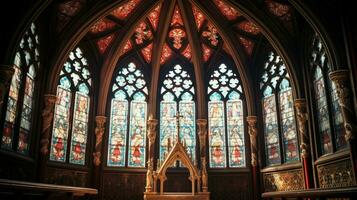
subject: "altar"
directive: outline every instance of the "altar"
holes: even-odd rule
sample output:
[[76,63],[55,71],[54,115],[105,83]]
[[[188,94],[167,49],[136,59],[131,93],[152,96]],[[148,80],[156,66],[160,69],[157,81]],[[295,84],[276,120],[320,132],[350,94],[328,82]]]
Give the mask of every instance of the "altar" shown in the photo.
[[[210,200],[210,194],[208,191],[208,177],[206,167],[206,160],[205,156],[201,156],[201,168],[198,167],[197,162],[193,163],[186,150],[185,145],[181,142],[179,134],[180,133],[179,122],[180,116],[177,112],[176,119],[177,127],[176,140],[175,144],[163,161],[162,165],[158,165],[156,171],[153,168],[153,158],[149,158],[148,165],[148,170],[146,176],[146,190],[144,193],[144,200]],[[167,179],[166,173],[168,168],[173,166],[178,160],[181,164],[181,166],[186,167],[189,172],[189,176],[187,177],[191,183],[191,192],[165,192],[164,183]],[[149,152],[149,154],[152,150],[152,144],[154,144],[156,133],[155,129],[157,122],[149,118],[148,123]],[[205,152],[205,143],[200,141],[205,141],[205,139],[207,132],[205,128],[207,121],[198,121],[200,142],[200,151]],[[204,153],[200,155],[205,155]]]

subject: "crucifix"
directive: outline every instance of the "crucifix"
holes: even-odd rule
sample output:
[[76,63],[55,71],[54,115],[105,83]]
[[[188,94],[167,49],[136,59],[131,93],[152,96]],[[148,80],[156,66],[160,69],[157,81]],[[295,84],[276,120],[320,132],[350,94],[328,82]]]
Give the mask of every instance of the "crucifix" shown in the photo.
[[179,134],[180,132],[180,118],[184,117],[183,116],[182,114],[181,116],[178,110],[177,113],[175,117],[176,117],[177,129],[177,140],[180,144],[181,143]]

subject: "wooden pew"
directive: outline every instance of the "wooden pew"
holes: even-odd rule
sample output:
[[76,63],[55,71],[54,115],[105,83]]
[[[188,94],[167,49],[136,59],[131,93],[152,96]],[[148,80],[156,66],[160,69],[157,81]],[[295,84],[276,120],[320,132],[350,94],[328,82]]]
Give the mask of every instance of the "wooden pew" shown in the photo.
[[9,180],[5,179],[0,179],[0,200],[25,199],[37,199],[41,200],[58,199],[62,200],[71,199],[77,199],[79,196],[82,199],[91,199],[97,195],[98,191],[97,189],[80,187],[65,186],[63,185],[47,184],[30,182]]
[[350,187],[346,188],[331,188],[327,189],[323,188],[319,189],[311,189],[303,190],[291,191],[287,191],[267,192],[262,194],[262,198],[265,199],[282,199],[286,198],[303,199],[309,199],[311,200],[316,199],[335,198],[352,199],[356,199],[357,195],[357,187]]

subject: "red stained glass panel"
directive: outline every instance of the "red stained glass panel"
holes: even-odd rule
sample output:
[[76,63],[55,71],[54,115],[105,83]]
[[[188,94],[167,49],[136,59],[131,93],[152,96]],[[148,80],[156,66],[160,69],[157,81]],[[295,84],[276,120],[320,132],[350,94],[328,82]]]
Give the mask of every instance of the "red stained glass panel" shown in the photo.
[[121,6],[120,6],[113,11],[112,12],[111,14],[115,16],[117,18],[121,20],[125,20],[132,12],[136,7],[141,0],[130,0],[125,4]]
[[148,18],[154,30],[156,30],[158,24],[160,13],[160,11],[161,5],[158,5],[148,16]]
[[239,37],[240,42],[244,47],[246,51],[247,54],[250,55],[252,54],[253,46],[254,48],[254,43],[252,41],[242,37]]
[[112,29],[115,25],[115,23],[105,18],[102,19],[97,22],[90,28],[90,32],[93,33],[98,33],[103,32],[107,30]]
[[164,64],[170,57],[172,55],[172,51],[169,46],[165,43],[163,47],[163,48],[160,60],[160,64]]
[[112,43],[114,36],[114,34],[112,34],[110,35],[98,40],[97,42],[97,46],[100,53],[103,54],[111,43]]
[[229,20],[234,20],[238,17],[242,15],[236,10],[236,9],[229,5],[224,2],[225,1],[219,0],[214,0],[214,2],[224,16]]
[[191,49],[190,45],[187,45],[187,46],[183,52],[182,51],[182,55],[188,59],[189,60],[190,60],[192,56]]
[[150,44],[141,50],[141,52],[143,56],[147,63],[150,63],[151,62],[152,50],[153,45],[152,43]]
[[260,33],[260,29],[259,28],[255,23],[249,21],[245,21],[240,23],[237,25],[237,29],[238,28],[246,32],[256,35]]
[[182,25],[183,27],[183,21],[178,7],[176,4],[173,15],[171,22],[171,26],[173,26]]
[[192,9],[195,20],[197,26],[197,30],[201,30],[200,29],[205,19],[204,15],[198,10],[198,8],[193,5],[192,4]]

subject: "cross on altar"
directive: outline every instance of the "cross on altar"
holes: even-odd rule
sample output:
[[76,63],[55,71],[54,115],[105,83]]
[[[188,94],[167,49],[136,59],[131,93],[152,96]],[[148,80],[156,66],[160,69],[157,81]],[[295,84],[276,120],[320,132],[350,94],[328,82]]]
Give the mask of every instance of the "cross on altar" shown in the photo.
[[178,110],[177,113],[175,117],[176,117],[177,129],[177,140],[179,143],[180,141],[181,143],[179,134],[180,130],[180,118],[184,117],[183,116],[182,114],[181,116]]

